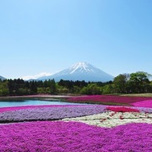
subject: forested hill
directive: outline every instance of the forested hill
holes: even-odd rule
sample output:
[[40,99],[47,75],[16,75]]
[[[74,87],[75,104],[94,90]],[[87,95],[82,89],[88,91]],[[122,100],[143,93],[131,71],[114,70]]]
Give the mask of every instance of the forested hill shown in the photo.
[[43,94],[65,94],[69,93],[74,94],[102,94],[125,93],[151,93],[152,91],[152,81],[149,80],[147,76],[144,72],[137,72],[129,75],[125,74],[121,74],[114,78],[114,81],[104,82],[106,83],[99,82],[95,82],[75,81],[61,80],[58,82],[53,81],[55,80],[39,81],[25,81],[21,79],[7,80],[0,80],[0,96],[6,96],[11,95],[9,96],[18,95],[22,95]]

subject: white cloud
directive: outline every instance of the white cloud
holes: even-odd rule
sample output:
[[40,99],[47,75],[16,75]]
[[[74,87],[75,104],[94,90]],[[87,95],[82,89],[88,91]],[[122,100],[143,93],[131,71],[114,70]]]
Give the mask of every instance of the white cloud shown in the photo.
[[48,76],[53,75],[51,73],[44,72],[31,76],[24,76],[20,77],[24,80],[35,79],[45,76]]

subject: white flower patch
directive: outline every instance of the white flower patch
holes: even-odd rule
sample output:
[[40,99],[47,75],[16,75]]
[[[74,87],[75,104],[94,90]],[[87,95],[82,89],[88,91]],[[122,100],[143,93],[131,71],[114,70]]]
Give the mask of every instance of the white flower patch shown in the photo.
[[88,116],[72,118],[66,118],[62,120],[65,121],[73,121],[82,122],[87,124],[92,125],[103,127],[107,127],[109,128],[129,123],[147,123],[152,124],[152,115],[151,113],[147,113],[141,112],[143,113],[133,112],[104,112],[104,113],[92,115]]

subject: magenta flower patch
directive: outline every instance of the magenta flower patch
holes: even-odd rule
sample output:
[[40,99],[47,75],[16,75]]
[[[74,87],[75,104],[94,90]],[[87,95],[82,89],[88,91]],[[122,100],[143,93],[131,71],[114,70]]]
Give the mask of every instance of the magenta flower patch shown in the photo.
[[133,106],[138,107],[145,107],[152,108],[152,100],[144,100],[146,101],[141,101],[133,103],[132,104]]
[[118,112],[141,112],[137,109],[126,107],[107,107],[106,109],[111,111]]
[[113,104],[126,105],[130,105],[132,103],[140,101],[148,100],[152,100],[152,98],[148,97],[137,97],[123,96],[107,95],[92,95],[88,96],[80,96],[72,97],[68,98],[68,101],[73,102],[87,102],[105,104]]
[[24,123],[8,125],[0,125],[0,152],[23,152],[27,151],[32,152],[44,152],[48,151],[53,152],[93,152],[91,151],[98,152],[117,152],[115,151],[122,152],[152,152],[152,125],[143,123],[139,124],[134,123],[120,126],[110,129],[91,126],[82,123],[72,122],[66,122],[60,121],[58,122],[38,122]]

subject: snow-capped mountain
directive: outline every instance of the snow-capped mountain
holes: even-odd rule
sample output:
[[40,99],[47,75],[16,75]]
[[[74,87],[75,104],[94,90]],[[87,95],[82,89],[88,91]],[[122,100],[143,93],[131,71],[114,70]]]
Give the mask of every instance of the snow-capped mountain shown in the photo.
[[0,80],[5,80],[7,78],[5,78],[1,76],[0,75]]
[[75,81],[78,80],[83,81],[81,80],[90,81],[95,81],[93,82],[99,81],[106,82],[112,80],[113,80],[113,76],[112,76],[97,68],[93,66],[92,65],[85,62],[80,62],[76,64],[75,64],[69,68],[66,69],[54,74],[50,76],[46,76],[38,78],[37,80],[42,80],[55,79],[55,81],[60,81],[61,79],[66,80],[71,80]]

